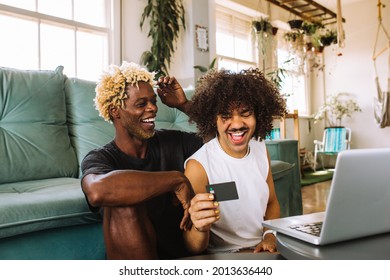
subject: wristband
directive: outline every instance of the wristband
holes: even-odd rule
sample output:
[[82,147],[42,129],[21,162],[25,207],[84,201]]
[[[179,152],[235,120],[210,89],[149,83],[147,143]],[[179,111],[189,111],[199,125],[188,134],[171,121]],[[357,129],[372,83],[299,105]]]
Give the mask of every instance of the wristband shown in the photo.
[[263,234],[263,240],[267,234],[274,234],[272,235],[276,236],[276,231],[272,230],[266,230]]

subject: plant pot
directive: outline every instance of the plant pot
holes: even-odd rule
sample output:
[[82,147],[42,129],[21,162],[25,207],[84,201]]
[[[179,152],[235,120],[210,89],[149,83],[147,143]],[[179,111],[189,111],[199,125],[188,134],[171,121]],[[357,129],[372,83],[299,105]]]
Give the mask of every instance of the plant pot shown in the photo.
[[321,45],[324,46],[330,46],[333,42],[334,44],[335,39],[334,37],[321,37],[320,40]]
[[288,23],[289,24],[291,29],[300,29],[303,23],[303,20],[289,20]]
[[257,21],[253,23],[254,30],[257,32],[260,32],[262,29],[262,25],[260,21]]
[[265,32],[270,33],[272,31],[273,33],[273,27],[271,23],[270,22],[261,20],[262,21],[255,21],[253,22],[253,26],[256,32]]

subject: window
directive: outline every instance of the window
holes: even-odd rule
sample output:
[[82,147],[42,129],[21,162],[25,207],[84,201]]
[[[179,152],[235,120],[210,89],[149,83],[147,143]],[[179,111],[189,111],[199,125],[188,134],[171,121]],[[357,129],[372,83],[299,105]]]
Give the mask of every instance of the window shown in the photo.
[[218,64],[218,68],[223,68],[235,71],[239,71],[242,69],[246,69],[250,67],[256,67],[256,57],[254,47],[251,38],[251,17],[245,15],[218,5],[217,4],[216,13],[216,51],[217,55],[220,59]]
[[49,70],[54,69],[59,65],[63,65],[65,74],[70,77],[77,77],[90,80],[96,80],[107,65],[113,62],[113,51],[112,47],[113,27],[111,26],[112,0],[0,0],[0,37],[3,41],[0,45],[0,66],[24,69],[40,69]]
[[[224,6],[216,5],[216,51],[217,55],[220,59],[218,63],[218,69],[224,68],[235,71],[252,67],[259,67],[259,57],[257,54],[257,47],[252,37],[252,20],[257,17],[255,12],[249,13],[250,16]],[[309,109],[307,84],[308,80],[305,73],[305,62],[301,55],[296,53],[291,52],[291,48],[284,42],[283,31],[279,29],[276,38],[270,43],[266,45],[267,49],[267,55],[271,58],[263,67],[266,73],[273,71],[275,67],[284,68],[286,71],[286,75],[283,79],[281,91],[287,98],[287,106],[290,112],[297,109],[300,116],[310,114]],[[285,62],[290,60],[290,64]],[[217,2],[222,3],[222,1]]]
[[286,74],[283,80],[281,91],[287,98],[287,106],[290,112],[296,109],[298,110],[300,116],[310,114],[309,110],[308,89],[308,79],[305,72],[306,66],[305,53],[294,52],[290,46],[286,44],[283,38],[283,31],[279,31],[277,35],[278,44],[276,52],[277,54],[277,67],[282,68],[286,70]]

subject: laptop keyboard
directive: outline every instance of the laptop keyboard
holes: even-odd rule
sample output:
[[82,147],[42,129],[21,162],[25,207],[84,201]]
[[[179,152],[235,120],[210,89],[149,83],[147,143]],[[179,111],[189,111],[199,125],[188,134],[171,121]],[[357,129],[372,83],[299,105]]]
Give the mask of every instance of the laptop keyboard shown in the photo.
[[290,226],[290,228],[296,230],[319,237],[321,232],[323,222],[318,222],[314,223],[310,223],[308,224],[296,225]]

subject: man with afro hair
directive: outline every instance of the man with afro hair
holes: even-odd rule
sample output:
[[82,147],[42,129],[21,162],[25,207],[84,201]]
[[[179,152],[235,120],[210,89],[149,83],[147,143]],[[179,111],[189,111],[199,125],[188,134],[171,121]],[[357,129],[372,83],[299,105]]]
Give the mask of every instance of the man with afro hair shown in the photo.
[[[270,167],[270,161],[264,140],[271,130],[274,118],[283,117],[286,112],[285,102],[276,87],[257,69],[247,69],[238,73],[222,70],[209,72],[201,78],[192,100],[192,105],[189,112],[190,120],[196,123],[199,135],[208,142],[185,162],[185,174],[190,181],[197,195],[192,199],[190,209],[191,218],[195,228],[202,233],[202,246],[210,252],[230,252],[244,251],[258,252],[263,251],[276,252],[276,240],[273,232],[262,227],[262,220],[280,218],[280,208],[275,192],[274,184]],[[206,193],[206,185],[227,182],[234,181],[237,187],[239,199],[218,202],[212,194]]]

